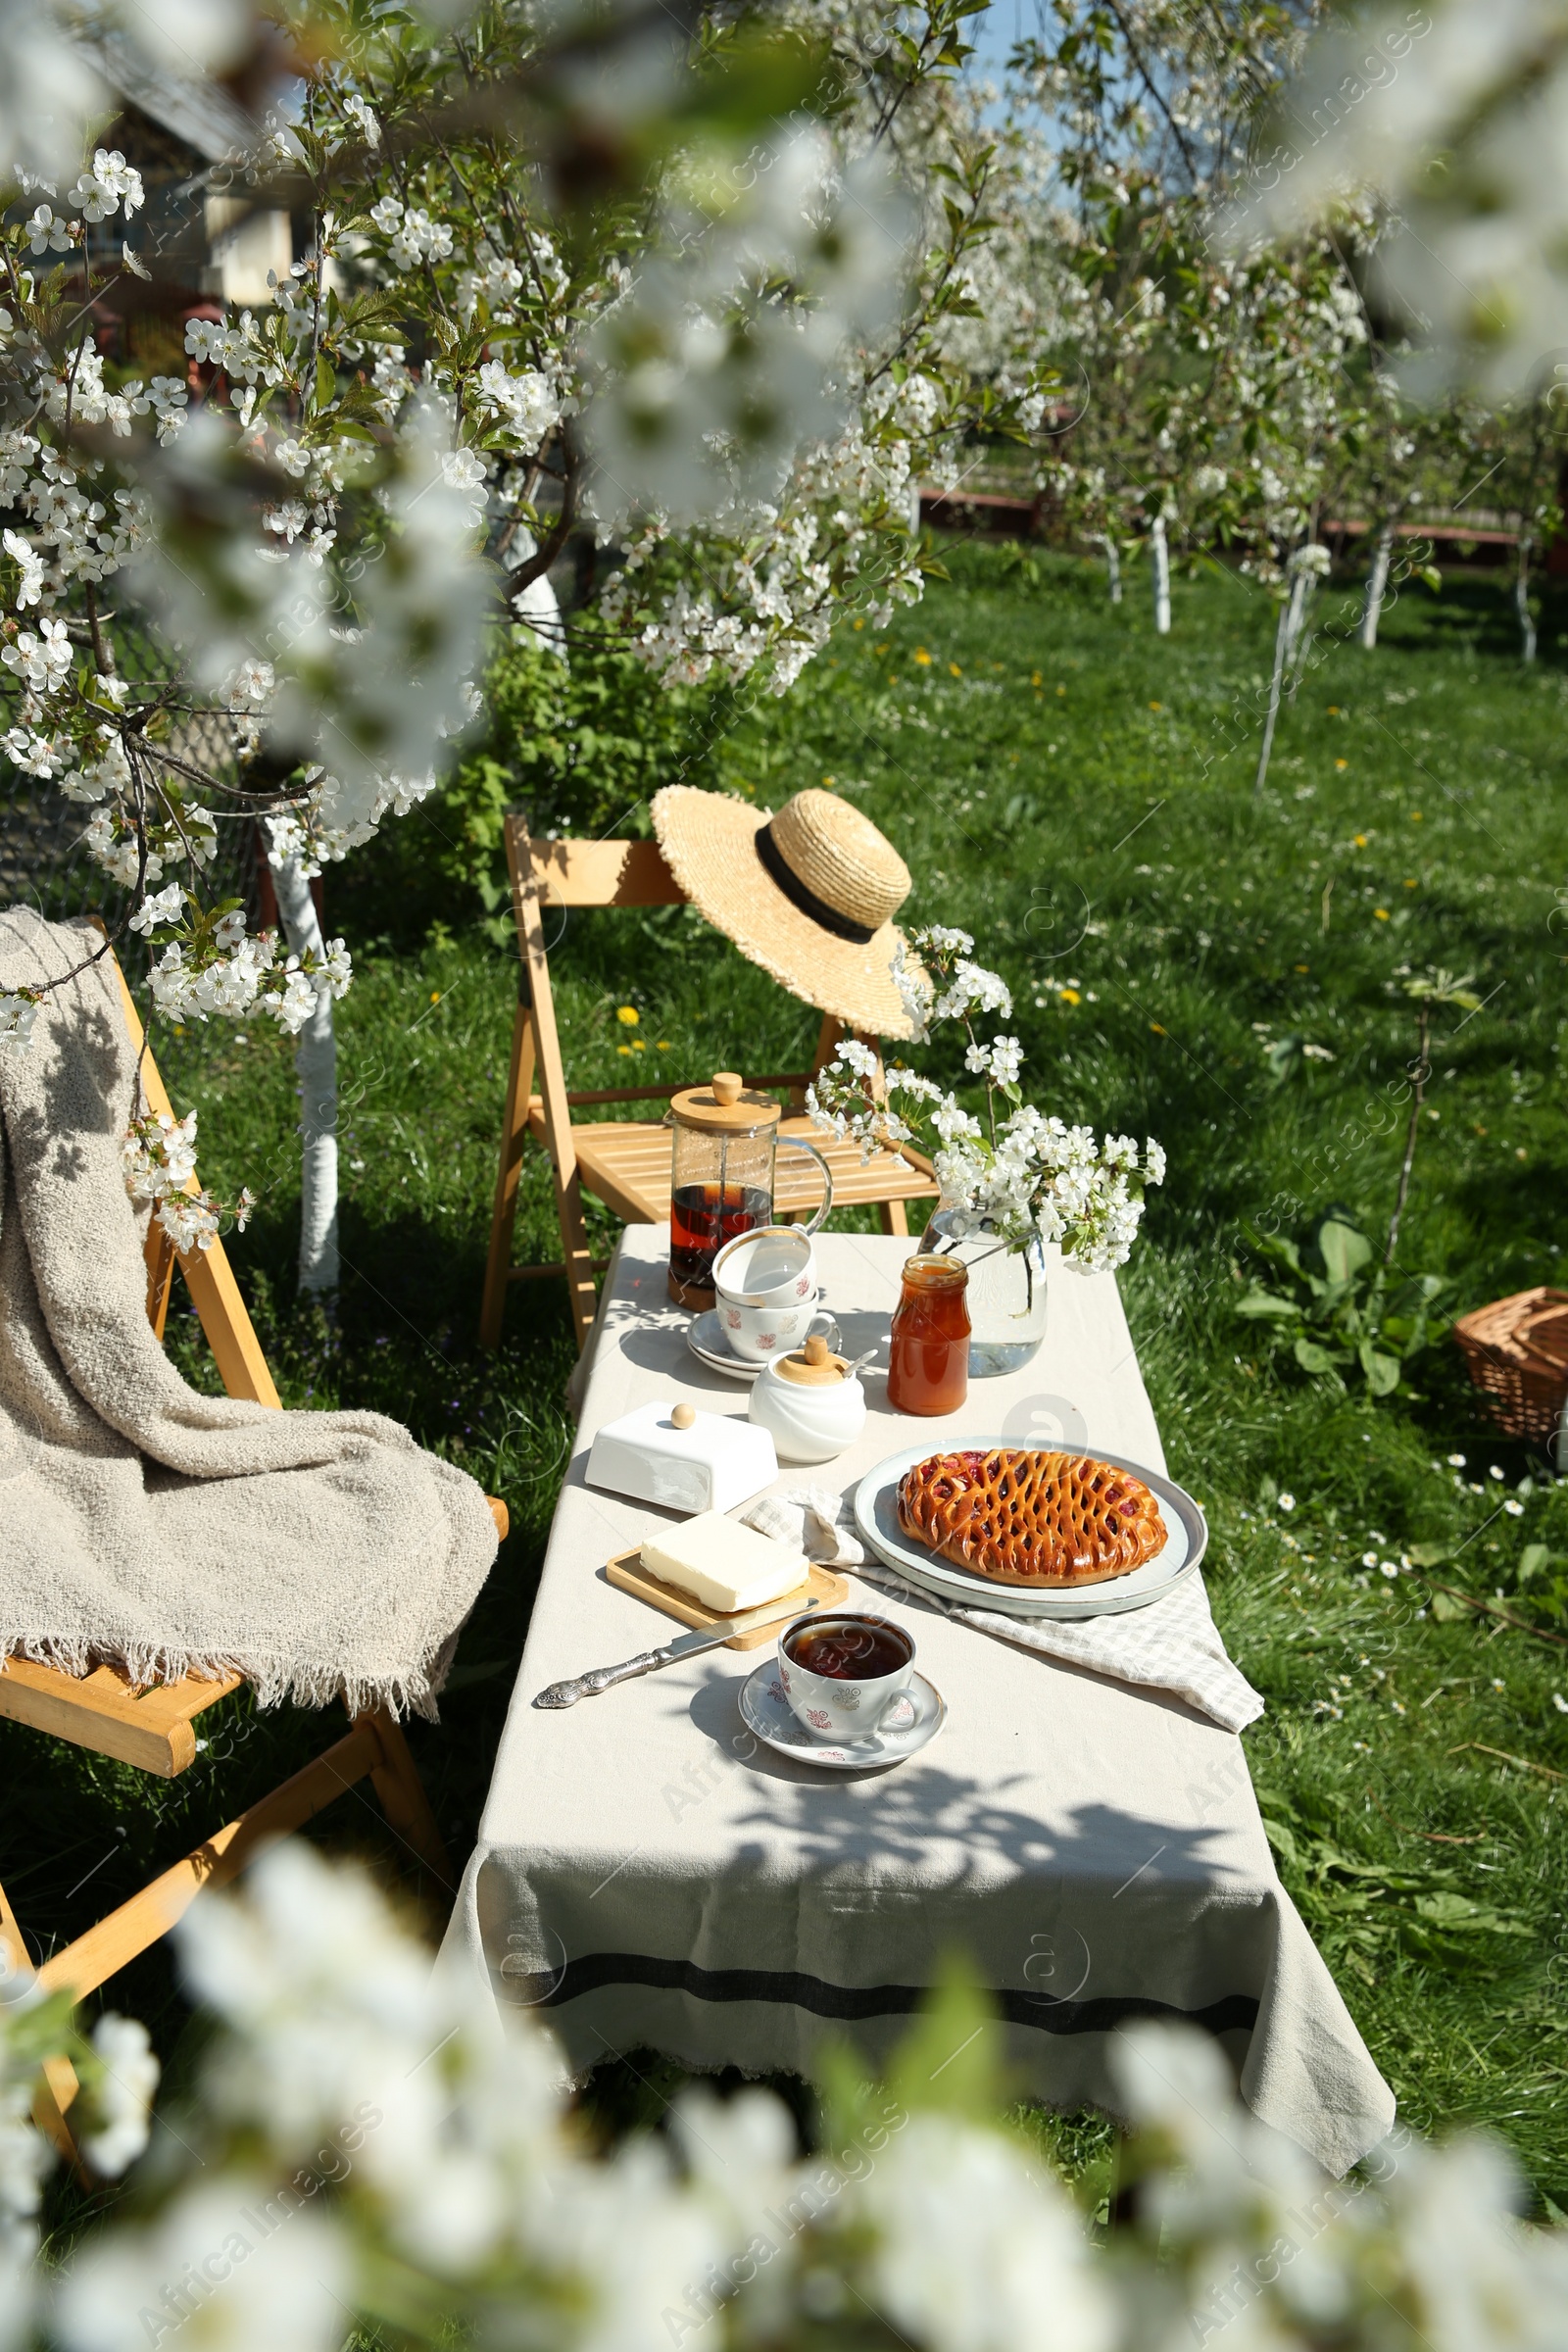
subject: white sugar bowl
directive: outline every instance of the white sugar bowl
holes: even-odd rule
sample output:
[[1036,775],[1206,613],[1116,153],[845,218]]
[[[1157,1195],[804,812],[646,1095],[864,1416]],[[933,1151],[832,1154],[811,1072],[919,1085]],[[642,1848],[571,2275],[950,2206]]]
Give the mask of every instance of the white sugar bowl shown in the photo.
[[764,1362],[750,1393],[749,1419],[770,1433],[780,1462],[792,1464],[819,1463],[832,1458],[858,1441],[866,1419],[865,1396],[859,1381],[847,1372],[846,1359],[831,1352],[823,1335],[813,1333],[801,1350]]

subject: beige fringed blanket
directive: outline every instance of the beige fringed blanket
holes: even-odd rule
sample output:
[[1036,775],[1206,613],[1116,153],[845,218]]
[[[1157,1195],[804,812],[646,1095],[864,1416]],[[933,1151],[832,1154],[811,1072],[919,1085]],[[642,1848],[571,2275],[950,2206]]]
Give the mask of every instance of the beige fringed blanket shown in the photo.
[[[79,1673],[95,1660],[121,1661],[139,1682],[239,1670],[263,1699],[386,1705],[430,1716],[457,1638],[496,1553],[497,1534],[480,1487],[417,1446],[404,1427],[375,1413],[288,1411],[197,1394],[174,1371],[147,1323],[144,1220],[125,1195],[120,1143],[132,1110],[137,1072],[112,967],[107,958],[44,1001],[28,1048],[0,1044],[0,1657],[16,1652]],[[48,924],[24,909],[0,912],[0,989],[37,985],[67,971],[101,942],[85,924]]]

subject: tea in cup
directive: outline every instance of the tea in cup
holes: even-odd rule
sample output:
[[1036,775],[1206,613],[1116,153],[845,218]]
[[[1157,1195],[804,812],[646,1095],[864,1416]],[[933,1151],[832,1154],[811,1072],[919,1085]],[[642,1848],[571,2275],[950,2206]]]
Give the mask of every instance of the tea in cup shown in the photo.
[[862,1741],[883,1733],[908,1730],[915,1721],[915,1708],[907,1690],[914,1672],[915,1645],[911,1636],[895,1622],[868,1615],[841,1613],[798,1619],[786,1629],[777,1645],[780,1677],[790,1708],[810,1736],[829,1742]]

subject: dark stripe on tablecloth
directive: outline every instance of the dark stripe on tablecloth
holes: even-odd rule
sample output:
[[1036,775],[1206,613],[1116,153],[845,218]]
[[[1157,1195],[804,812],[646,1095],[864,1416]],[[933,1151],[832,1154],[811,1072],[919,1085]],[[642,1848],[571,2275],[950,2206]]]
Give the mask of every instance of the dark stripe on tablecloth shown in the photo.
[[[508,1996],[536,2007],[559,2007],[602,1989],[624,1985],[675,1991],[713,2003],[760,2001],[793,2006],[842,2022],[915,2013],[930,1998],[930,1986],[890,1984],[861,1987],[841,1986],[805,1973],[749,1969],[708,1970],[690,1962],[639,1954],[598,1953],[571,1959],[563,1971],[521,1977],[506,1974]],[[1196,2009],[1184,2009],[1146,1996],[1130,1995],[1055,2001],[1024,1991],[1002,1988],[988,1994],[1005,2021],[1058,2035],[1107,2033],[1137,2018],[1190,2023],[1214,2034],[1251,2030],[1259,2016],[1257,1999],[1234,1993]]]

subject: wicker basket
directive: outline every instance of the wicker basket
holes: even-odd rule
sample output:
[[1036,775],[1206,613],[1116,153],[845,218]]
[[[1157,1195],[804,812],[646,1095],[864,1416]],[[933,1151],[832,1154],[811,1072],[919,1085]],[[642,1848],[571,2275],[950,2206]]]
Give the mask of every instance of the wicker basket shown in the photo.
[[1539,1286],[1474,1310],[1454,1323],[1453,1337],[1464,1356],[1472,1382],[1488,1396],[1494,1417],[1504,1435],[1543,1444],[1549,1443],[1558,1427],[1568,1390],[1568,1292]]

